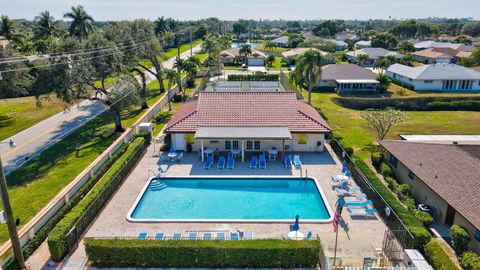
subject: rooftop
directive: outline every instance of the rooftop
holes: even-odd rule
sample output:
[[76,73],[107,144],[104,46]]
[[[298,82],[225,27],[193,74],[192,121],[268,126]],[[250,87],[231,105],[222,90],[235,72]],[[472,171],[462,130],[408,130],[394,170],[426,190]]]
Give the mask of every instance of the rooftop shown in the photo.
[[314,50],[319,52],[324,56],[331,55],[328,53],[315,48],[295,48],[281,53],[283,57],[294,57],[302,54],[309,50]]
[[411,79],[418,80],[463,80],[467,79],[472,80],[480,80],[480,72],[475,71],[471,69],[461,66],[453,64],[438,64],[426,65],[415,67],[410,67],[405,65],[399,64],[394,64],[387,69],[387,71],[398,74]]
[[394,51],[390,51],[383,48],[380,48],[374,47],[372,48],[365,48],[347,52],[347,55],[354,57],[359,56],[357,55],[363,54],[367,55],[371,59],[377,59],[381,57],[392,56],[396,56],[394,57],[399,58],[403,57],[403,55],[399,53]]
[[373,80],[376,78],[376,74],[371,71],[354,64],[330,64],[332,65],[327,65],[323,67],[322,74],[322,80]]
[[[240,48],[238,47],[234,47],[236,48],[229,48],[225,50],[220,53],[220,57],[240,57]],[[251,48],[252,53],[247,57],[252,58],[266,58],[266,55],[262,52],[253,48]]]
[[282,36],[277,38],[276,38],[272,40],[272,42],[277,43],[286,43],[284,44],[288,43],[289,39],[289,37],[287,36]]
[[439,47],[447,47],[453,44],[449,42],[439,42],[430,40],[428,41],[424,41],[413,44],[416,49],[421,49]]
[[478,229],[480,229],[480,195],[480,185],[478,185],[478,177],[480,174],[480,145],[462,145],[434,143],[414,142],[401,140],[399,141],[381,141],[380,144],[418,177],[422,181],[428,186]]
[[412,53],[414,55],[426,57],[431,58],[437,58],[442,57],[446,58],[459,57],[457,58],[467,57],[471,55],[471,52],[459,50],[460,49],[456,49],[449,47],[443,47],[439,48],[430,48]]

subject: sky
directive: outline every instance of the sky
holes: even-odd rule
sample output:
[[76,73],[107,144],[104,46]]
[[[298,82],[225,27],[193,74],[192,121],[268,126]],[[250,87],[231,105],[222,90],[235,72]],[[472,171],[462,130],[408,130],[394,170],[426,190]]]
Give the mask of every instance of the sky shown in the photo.
[[321,19],[384,19],[423,18],[430,17],[469,18],[480,19],[480,0],[343,0],[223,0],[74,0],[0,0],[0,14],[5,14],[11,18],[18,19],[22,18],[31,19],[43,10],[48,10],[56,19],[60,19],[65,12],[73,5],[82,5],[93,18],[98,21],[113,20],[132,20],[138,18],[155,19],[161,16],[172,17],[178,19],[196,19],[212,17],[231,20],[241,19],[282,19],[286,20]]

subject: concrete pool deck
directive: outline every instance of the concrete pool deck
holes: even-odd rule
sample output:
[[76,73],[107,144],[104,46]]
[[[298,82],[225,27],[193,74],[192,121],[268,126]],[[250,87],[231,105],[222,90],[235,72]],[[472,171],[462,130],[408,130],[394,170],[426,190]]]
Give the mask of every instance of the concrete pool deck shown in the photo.
[[[181,163],[165,163],[159,162],[159,157],[155,155],[151,144],[144,156],[114,195],[85,234],[86,237],[136,237],[141,231],[153,236],[158,232],[163,232],[170,236],[176,232],[185,234],[191,231],[203,232],[220,231],[235,231],[240,230],[253,232],[254,237],[265,238],[280,238],[287,235],[289,231],[289,224],[269,223],[146,223],[134,223],[127,221],[126,216],[148,179],[153,176],[153,172],[158,173],[158,165],[168,165],[168,170],[163,176],[227,175],[271,175],[300,176],[300,170],[285,168],[283,162],[277,161],[267,162],[267,170],[248,169],[248,162],[237,161],[233,170],[220,170],[213,166],[211,170],[203,170],[203,164],[196,153],[186,154]],[[361,265],[364,257],[378,257],[377,251],[382,248],[382,244],[387,227],[379,217],[367,218],[351,218],[344,208],[338,236],[337,258],[342,258],[342,265]],[[303,176],[308,170],[308,175],[317,179],[331,208],[334,212],[337,196],[330,186],[331,176],[341,174],[341,164],[328,146],[327,151],[320,153],[300,153],[303,165]],[[335,237],[332,224],[302,224],[300,218],[300,231],[306,235],[308,231],[312,231],[314,236],[319,236],[324,251],[327,257],[333,257],[334,253]],[[73,268],[78,262],[86,261],[84,247],[82,242],[70,258]],[[70,268],[68,261],[64,268]]]

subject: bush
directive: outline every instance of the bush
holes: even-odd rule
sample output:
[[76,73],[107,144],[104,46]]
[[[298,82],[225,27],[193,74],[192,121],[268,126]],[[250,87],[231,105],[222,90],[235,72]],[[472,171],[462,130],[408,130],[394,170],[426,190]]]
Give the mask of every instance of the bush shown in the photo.
[[436,270],[461,270],[459,268],[451,257],[445,250],[442,245],[438,240],[433,240],[425,246],[425,252],[427,259],[432,266]]
[[432,217],[429,213],[417,210],[418,209],[414,209],[413,212],[416,217],[425,227],[429,227],[433,222],[433,218]]
[[391,82],[396,84],[407,89],[411,90],[415,90],[413,85],[408,84],[403,82],[396,79],[390,78],[390,80]]
[[393,172],[390,166],[386,163],[382,163],[380,166],[380,170],[382,175],[385,177],[393,177]]
[[183,268],[197,267],[208,268],[306,268],[317,267],[319,263],[319,257],[320,245],[319,241],[295,241],[270,239],[237,241],[210,241],[166,240],[162,241],[150,240],[99,239],[85,239],[85,248],[89,261],[96,265],[110,267],[150,267]]
[[459,259],[460,263],[465,270],[480,270],[480,255],[474,252],[470,251],[466,251],[461,255]]
[[382,154],[378,152],[375,152],[371,153],[371,159],[372,165],[378,170],[376,171],[380,171],[380,167],[383,162],[384,162],[384,158],[383,154]]
[[452,244],[454,249],[458,255],[462,254],[464,251],[468,249],[468,244],[470,241],[470,236],[468,232],[464,227],[455,224],[450,228],[451,238]]
[[426,109],[432,111],[480,111],[480,100],[467,100],[463,101],[459,101],[445,102],[437,101],[429,103],[427,105]]
[[396,179],[395,179],[391,177],[387,177],[386,176],[385,181],[387,184],[387,185],[392,191],[396,191],[396,188],[398,184]]
[[350,156],[352,156],[354,152],[354,151],[353,147],[344,144],[343,141],[340,141],[340,144],[342,144],[342,148],[343,146],[345,152]]
[[279,79],[279,74],[232,74],[228,75],[228,81],[278,81]]
[[[136,162],[143,152],[139,150],[145,146],[145,139],[140,137],[133,140],[124,154],[115,161],[86,196],[60,221],[50,233],[47,241],[51,257],[55,261],[61,261],[68,252],[68,247],[67,243],[72,243],[77,242],[83,233],[102,208],[119,185],[128,174]],[[74,233],[69,233],[75,225]]]
[[407,209],[411,212],[415,211],[416,210],[416,206],[417,204],[416,202],[413,198],[409,197],[405,197],[405,202],[407,206]]
[[410,196],[411,194],[412,186],[409,184],[401,184],[396,186],[396,190],[399,196],[403,199]]

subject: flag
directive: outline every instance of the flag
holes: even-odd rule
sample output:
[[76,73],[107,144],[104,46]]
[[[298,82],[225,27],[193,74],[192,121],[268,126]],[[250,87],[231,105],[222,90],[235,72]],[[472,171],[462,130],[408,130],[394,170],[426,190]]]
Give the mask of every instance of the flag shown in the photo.
[[336,209],[333,221],[333,224],[334,232],[337,232],[338,228],[339,220],[340,222],[341,215],[343,208],[343,207],[345,203],[344,199],[341,197],[337,200],[336,205]]

